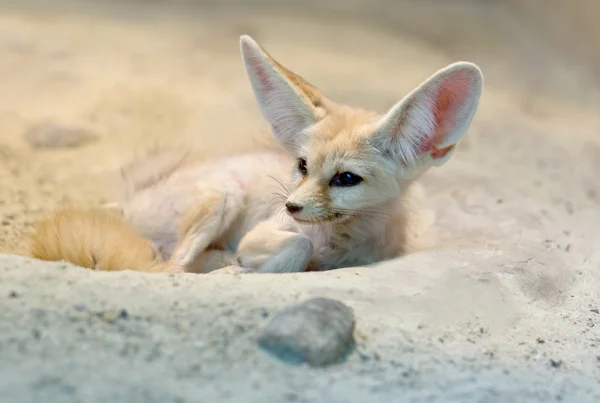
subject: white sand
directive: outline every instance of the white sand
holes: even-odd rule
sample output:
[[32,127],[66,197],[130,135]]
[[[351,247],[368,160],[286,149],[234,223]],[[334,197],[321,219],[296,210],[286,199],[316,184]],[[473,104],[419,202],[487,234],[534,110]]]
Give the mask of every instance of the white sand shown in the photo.
[[[499,8],[487,5],[415,7],[410,14],[399,1],[396,14],[381,13],[379,22],[306,17],[290,12],[259,17],[248,12],[224,13],[199,8],[153,11],[160,3],[131,2],[129,8],[82,6],[81,2],[0,2],[0,211],[3,221],[0,242],[0,330],[0,402],[364,402],[429,401],[452,402],[600,401],[600,249],[600,124],[598,91],[583,66],[564,60],[542,38]],[[436,242],[431,248],[376,267],[287,275],[154,275],[92,272],[58,263],[48,264],[10,255],[24,251],[21,232],[38,214],[65,202],[86,203],[112,199],[118,167],[149,144],[192,140],[205,154],[249,147],[263,126],[238,54],[238,35],[253,34],[279,60],[323,89],[332,98],[383,111],[438,68],[459,59],[476,61],[485,72],[486,87],[481,106],[468,136],[449,164],[426,175],[423,181],[435,219]],[[337,298],[356,310],[358,347],[345,363],[323,370],[286,366],[257,348],[255,340],[270,313],[312,295]],[[32,150],[22,138],[27,126],[45,118],[89,128],[101,136],[101,140],[72,150]],[[127,318],[114,318],[121,309],[127,310]]]

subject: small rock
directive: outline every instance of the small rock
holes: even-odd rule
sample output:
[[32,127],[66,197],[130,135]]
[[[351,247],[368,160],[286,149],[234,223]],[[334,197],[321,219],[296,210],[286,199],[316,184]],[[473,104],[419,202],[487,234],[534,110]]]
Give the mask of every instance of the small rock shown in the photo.
[[67,148],[76,147],[81,145],[98,139],[98,135],[86,129],[78,127],[59,124],[50,121],[46,121],[34,125],[27,130],[24,135],[25,139],[35,148],[46,148],[50,149],[59,148]]
[[544,344],[545,342],[546,341],[542,338],[540,337],[539,336],[536,340],[538,344]]
[[118,317],[118,313],[114,311],[102,311],[99,316],[106,322],[109,323],[115,323]]
[[312,366],[326,366],[334,363],[350,352],[354,345],[354,335],[355,320],[352,310],[339,301],[325,298],[313,298],[286,308],[274,315],[259,338],[258,343],[261,347],[283,360],[292,364],[306,363]]
[[590,310],[591,312],[596,314],[600,314],[600,312],[598,308],[595,308]]
[[104,311],[99,314],[100,318],[104,320],[105,322],[110,323],[114,323],[119,319],[126,319],[128,318],[128,314],[126,310],[123,309],[119,311],[111,310]]
[[562,365],[562,360],[556,360],[550,359],[550,365],[554,368],[560,368]]
[[8,297],[14,299],[14,298],[18,298],[19,296],[19,294],[15,291],[10,291],[8,295]]
[[74,306],[73,304],[73,309],[77,311],[84,311],[86,308],[87,307],[83,304],[75,304]]

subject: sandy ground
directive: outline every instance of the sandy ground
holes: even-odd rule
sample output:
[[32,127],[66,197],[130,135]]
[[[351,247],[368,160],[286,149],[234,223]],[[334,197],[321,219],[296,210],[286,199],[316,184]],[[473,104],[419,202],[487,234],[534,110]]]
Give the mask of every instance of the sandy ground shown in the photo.
[[[412,4],[397,2],[396,12],[372,21],[295,12],[260,14],[221,7],[164,8],[160,2],[133,2],[127,7],[116,7],[116,3],[0,1],[0,216],[0,364],[0,402],[394,402],[398,401],[483,402],[600,401],[600,249],[600,136],[598,87],[585,67],[564,58],[521,21],[492,4]],[[47,264],[14,255],[24,253],[23,235],[37,215],[64,203],[88,204],[111,200],[118,192],[114,184],[120,165],[153,144],[191,143],[203,153],[216,154],[252,146],[263,127],[239,57],[238,36],[244,32],[254,36],[285,64],[319,86],[332,98],[383,111],[435,70],[458,59],[478,62],[486,77],[486,89],[473,127],[450,163],[422,178],[435,216],[436,244],[428,249],[375,267],[288,275],[205,276],[91,272],[59,263]],[[343,364],[320,370],[283,364],[257,348],[256,339],[272,312],[313,295],[337,298],[355,310],[357,349]],[[99,136],[99,140],[67,150],[38,150],[23,139],[30,126],[44,120],[88,129]]]

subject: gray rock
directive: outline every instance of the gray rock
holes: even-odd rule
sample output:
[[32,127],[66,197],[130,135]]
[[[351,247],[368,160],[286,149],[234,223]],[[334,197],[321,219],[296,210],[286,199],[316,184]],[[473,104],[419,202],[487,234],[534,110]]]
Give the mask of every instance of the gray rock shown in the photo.
[[69,148],[76,147],[81,145],[98,139],[98,135],[86,129],[79,127],[64,125],[49,121],[45,121],[31,126],[24,134],[25,139],[35,148]]
[[353,333],[355,325],[355,320],[352,310],[341,302],[325,298],[313,298],[298,304],[288,307],[274,315],[257,341],[261,347],[284,361],[294,364],[306,363],[312,366],[326,366],[342,360],[352,349],[354,345]]

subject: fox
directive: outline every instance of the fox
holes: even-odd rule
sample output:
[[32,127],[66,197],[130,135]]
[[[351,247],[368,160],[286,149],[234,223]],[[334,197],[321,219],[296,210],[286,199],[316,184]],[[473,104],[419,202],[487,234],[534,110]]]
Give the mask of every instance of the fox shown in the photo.
[[240,36],[241,57],[259,110],[270,129],[274,145],[202,162],[187,162],[178,153],[152,154],[142,164],[121,171],[128,190],[120,201],[97,208],[56,210],[36,225],[31,244],[32,257],[44,260],[64,260],[94,270],[129,270],[178,273],[289,273],[326,270],[370,265],[402,256],[407,252],[411,193],[423,173],[448,161],[471,124],[477,111],[483,89],[483,73],[475,63],[461,61],[452,63],[434,73],[383,114],[333,101],[315,86],[282,65],[249,35]]

